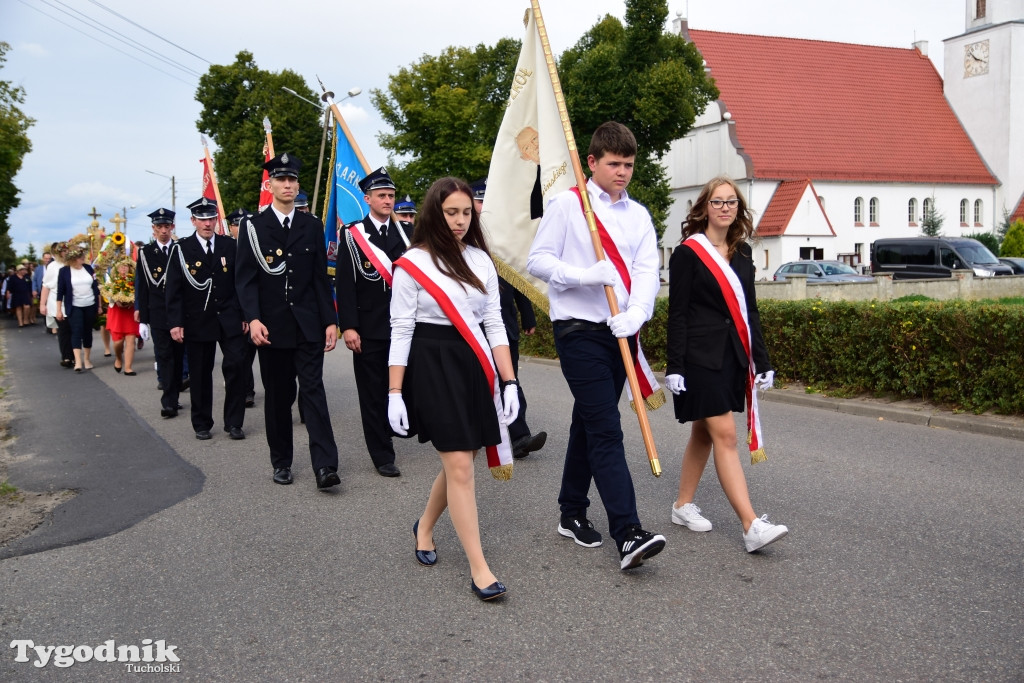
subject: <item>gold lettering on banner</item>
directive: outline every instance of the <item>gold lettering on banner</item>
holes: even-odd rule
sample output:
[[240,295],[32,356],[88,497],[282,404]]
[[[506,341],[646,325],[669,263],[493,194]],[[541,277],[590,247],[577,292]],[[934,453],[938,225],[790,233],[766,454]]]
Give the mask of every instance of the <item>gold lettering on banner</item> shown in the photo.
[[547,194],[548,191],[558,179],[567,174],[567,162],[563,162],[559,167],[555,169],[548,180],[543,185],[543,194]]
[[534,72],[524,68],[520,68],[515,75],[510,97],[510,102],[515,100],[528,83],[530,78],[534,75]]

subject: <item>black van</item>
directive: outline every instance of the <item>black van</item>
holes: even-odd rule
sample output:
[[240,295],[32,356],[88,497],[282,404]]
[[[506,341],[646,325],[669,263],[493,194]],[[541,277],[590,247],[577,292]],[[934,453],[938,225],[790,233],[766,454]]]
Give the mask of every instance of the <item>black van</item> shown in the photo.
[[977,277],[988,277],[1012,274],[1012,269],[1002,263],[979,241],[968,238],[936,237],[915,237],[911,238],[892,238],[876,240],[871,246],[871,273],[893,273],[893,279],[947,278],[952,276],[952,271],[958,269],[971,269]]

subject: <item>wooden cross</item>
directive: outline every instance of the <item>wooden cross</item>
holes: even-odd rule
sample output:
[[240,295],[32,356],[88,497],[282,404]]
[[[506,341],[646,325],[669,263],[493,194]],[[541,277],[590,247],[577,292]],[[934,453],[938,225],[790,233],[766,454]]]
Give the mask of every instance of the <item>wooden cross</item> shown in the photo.
[[95,207],[92,207],[92,212],[87,214],[87,215],[92,217],[95,220],[102,216],[97,212]]

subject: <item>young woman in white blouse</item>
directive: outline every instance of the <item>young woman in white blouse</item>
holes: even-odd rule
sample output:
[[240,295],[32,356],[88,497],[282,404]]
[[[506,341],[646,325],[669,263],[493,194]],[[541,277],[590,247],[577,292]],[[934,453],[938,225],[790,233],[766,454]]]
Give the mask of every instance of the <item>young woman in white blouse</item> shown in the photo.
[[395,263],[391,307],[392,338],[389,359],[389,422],[397,435],[417,435],[421,443],[430,441],[441,457],[442,469],[434,481],[423,515],[413,525],[416,560],[429,567],[438,560],[432,541],[434,527],[446,507],[470,564],[472,592],[484,601],[504,595],[507,589],[492,573],[482,552],[475,495],[473,460],[479,448],[487,447],[492,474],[501,479],[511,475],[511,451],[506,427],[518,414],[517,386],[500,309],[498,277],[486,245],[468,183],[451,177],[435,181],[425,196],[410,249]]

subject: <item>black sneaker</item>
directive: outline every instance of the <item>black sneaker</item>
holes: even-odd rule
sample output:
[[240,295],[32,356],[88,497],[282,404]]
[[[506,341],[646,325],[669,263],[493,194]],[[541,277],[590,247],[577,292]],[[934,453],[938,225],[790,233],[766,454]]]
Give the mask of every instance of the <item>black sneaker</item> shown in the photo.
[[600,533],[595,530],[593,524],[583,516],[573,517],[562,516],[557,530],[559,534],[573,539],[579,545],[590,548],[598,547],[602,545],[602,537]]
[[664,536],[645,531],[637,525],[629,529],[626,537],[619,548],[621,561],[620,569],[624,570],[638,567],[643,564],[644,560],[648,559],[659,553],[665,546],[666,541]]

